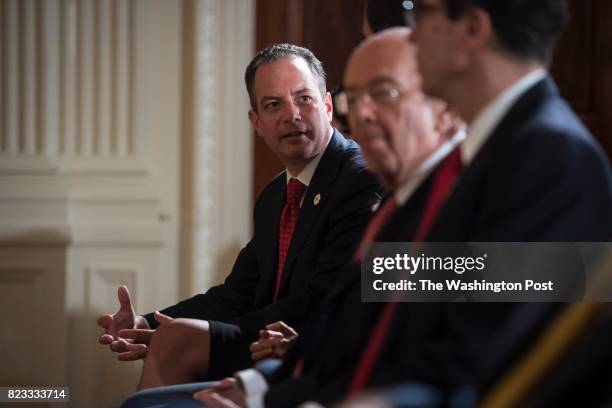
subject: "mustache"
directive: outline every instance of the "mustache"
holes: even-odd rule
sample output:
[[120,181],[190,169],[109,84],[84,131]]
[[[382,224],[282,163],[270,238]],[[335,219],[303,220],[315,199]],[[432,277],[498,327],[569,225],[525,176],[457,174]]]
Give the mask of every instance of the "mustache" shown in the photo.
[[285,130],[285,131],[282,135],[283,138],[288,137],[294,136],[298,136],[298,135],[310,132],[310,129],[305,125],[301,126],[296,126],[290,129]]

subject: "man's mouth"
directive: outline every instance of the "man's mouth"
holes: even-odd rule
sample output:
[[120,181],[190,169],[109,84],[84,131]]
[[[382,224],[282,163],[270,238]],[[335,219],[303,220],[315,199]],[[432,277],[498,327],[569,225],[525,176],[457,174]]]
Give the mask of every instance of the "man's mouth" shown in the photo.
[[295,130],[287,133],[282,136],[283,139],[288,138],[294,137],[307,136],[308,132],[308,131]]

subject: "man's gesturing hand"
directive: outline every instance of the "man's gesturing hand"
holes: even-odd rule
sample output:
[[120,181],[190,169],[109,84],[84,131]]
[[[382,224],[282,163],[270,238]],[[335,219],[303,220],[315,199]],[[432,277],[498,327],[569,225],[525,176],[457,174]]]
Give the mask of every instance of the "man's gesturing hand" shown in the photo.
[[250,344],[251,357],[254,362],[270,357],[283,358],[290,346],[298,337],[298,333],[292,328],[283,322],[279,321],[274,323],[267,325],[264,330],[260,330],[260,339]]
[[150,329],[149,325],[142,316],[136,316],[132,305],[129,292],[126,286],[121,285],[118,289],[118,298],[120,305],[119,310],[113,315],[103,315],[98,318],[98,325],[104,329],[104,332],[100,335],[99,340],[100,344],[106,345],[110,345],[111,350],[121,352],[126,345],[134,346],[131,351],[139,350],[147,346],[143,344],[136,345],[131,341],[129,342],[120,338],[119,331],[123,329]]
[[[117,359],[121,361],[131,361],[145,358],[147,353],[150,342],[155,330],[151,329],[137,329],[123,329],[119,331],[119,339],[112,342],[110,346],[111,350],[118,353]],[[162,326],[174,319],[157,311],[155,311],[154,316],[155,320]]]

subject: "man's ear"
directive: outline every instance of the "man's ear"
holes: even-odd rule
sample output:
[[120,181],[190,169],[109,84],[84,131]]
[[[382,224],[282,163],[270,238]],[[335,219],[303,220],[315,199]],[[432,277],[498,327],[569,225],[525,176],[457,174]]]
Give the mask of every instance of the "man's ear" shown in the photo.
[[331,121],[333,117],[333,104],[332,97],[330,92],[326,92],[324,99],[324,102],[329,121],[331,122]]
[[495,35],[492,24],[490,15],[483,10],[476,7],[468,9],[463,19],[464,19],[466,37],[465,35],[466,46],[470,49],[480,49],[496,41]]
[[253,128],[258,135],[259,136],[261,135],[260,128],[260,120],[258,115],[257,112],[251,109],[248,113],[248,116]]

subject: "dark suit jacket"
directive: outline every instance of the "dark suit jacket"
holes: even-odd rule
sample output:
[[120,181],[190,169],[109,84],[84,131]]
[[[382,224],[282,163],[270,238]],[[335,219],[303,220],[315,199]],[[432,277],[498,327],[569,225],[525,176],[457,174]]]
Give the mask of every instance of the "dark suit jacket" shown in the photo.
[[[238,325],[246,344],[258,338],[258,331],[267,324],[281,320],[299,329],[314,302],[322,298],[332,286],[338,271],[347,261],[358,243],[363,229],[371,216],[371,206],[380,199],[378,185],[374,177],[366,170],[357,145],[334,130],[332,138],[317,167],[303,201],[286,259],[278,302],[272,302],[276,276],[279,221],[286,194],[286,175],[283,171],[270,182],[258,198],[254,212],[254,233],[252,239],[240,252],[232,270],[225,282],[191,298],[163,310],[168,316],[211,320],[213,332],[223,330],[223,325],[216,325],[215,320]],[[158,326],[150,314],[145,316],[152,327]],[[314,199],[318,194],[320,200],[316,205]]]
[[[559,96],[552,79],[545,79],[524,93],[499,124],[462,176],[429,231],[428,241],[455,242],[546,241],[608,241],[612,235],[612,180],[609,164],[602,151],[568,106]],[[369,383],[374,388],[404,381],[431,384],[447,394],[466,384],[483,391],[531,339],[533,334],[554,311],[559,304],[405,303],[400,305]],[[274,385],[266,395],[267,406],[288,406],[310,398],[327,404],[344,397],[358,361],[383,305],[360,303],[359,267],[354,267],[344,274],[345,281],[307,337],[288,357],[284,365],[269,378]],[[411,241],[418,225],[431,187],[432,174],[397,213],[377,237],[377,241]],[[304,357],[305,373],[298,379],[286,379],[292,363]]]

